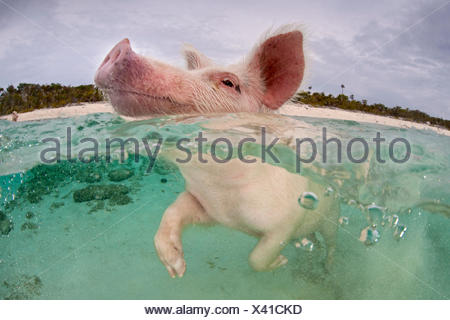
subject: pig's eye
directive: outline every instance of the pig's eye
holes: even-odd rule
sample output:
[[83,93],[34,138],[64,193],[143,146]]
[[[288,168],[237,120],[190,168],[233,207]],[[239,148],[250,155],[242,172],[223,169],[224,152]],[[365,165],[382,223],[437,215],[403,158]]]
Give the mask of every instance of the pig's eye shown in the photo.
[[239,85],[235,86],[232,81],[228,80],[230,79],[224,79],[226,80],[222,80],[222,83],[227,86],[231,88],[235,88],[235,90],[239,93],[241,93],[240,87]]
[[234,87],[234,85],[230,80],[226,79],[221,81],[223,82],[222,83],[229,87]]

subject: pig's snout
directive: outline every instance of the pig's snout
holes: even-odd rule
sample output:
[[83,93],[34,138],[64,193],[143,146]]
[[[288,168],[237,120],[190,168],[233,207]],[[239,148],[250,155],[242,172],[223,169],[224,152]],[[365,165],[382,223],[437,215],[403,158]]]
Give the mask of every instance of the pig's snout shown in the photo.
[[113,47],[113,48],[107,55],[101,64],[96,73],[94,80],[97,85],[101,88],[109,87],[113,80],[114,70],[118,68],[125,63],[123,61],[129,59],[133,52],[130,45],[130,41],[126,38],[125,38]]
[[126,38],[125,38],[117,44],[116,45],[108,54],[105,58],[103,62],[100,67],[100,69],[109,64],[113,64],[114,62],[118,61],[125,56],[127,52],[131,51],[130,43],[128,39]]

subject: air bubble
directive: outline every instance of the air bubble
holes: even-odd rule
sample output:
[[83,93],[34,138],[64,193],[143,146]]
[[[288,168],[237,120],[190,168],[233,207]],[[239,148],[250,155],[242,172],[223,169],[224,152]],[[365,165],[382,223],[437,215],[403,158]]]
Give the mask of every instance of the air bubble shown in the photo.
[[363,229],[361,232],[359,240],[362,242],[367,246],[373,245],[379,241],[381,236],[379,232],[376,228],[376,225],[372,225],[374,226],[369,226]]
[[390,222],[392,227],[394,227],[398,225],[399,219],[398,215],[393,215],[391,216],[391,220]]
[[341,225],[348,225],[349,223],[349,218],[345,216],[343,216],[338,219],[340,220],[338,220]]
[[404,239],[406,231],[407,231],[407,227],[404,225],[399,224],[395,226],[394,233],[393,235],[396,240]]
[[387,225],[390,227],[394,227],[398,224],[399,220],[399,219],[398,215],[394,215],[396,214],[392,215],[383,215],[382,221],[381,225],[383,226]]
[[334,193],[334,189],[332,187],[328,187],[325,191],[325,196],[327,196],[327,197],[332,195]]
[[381,223],[382,226],[384,226],[389,223],[390,216],[388,215],[383,215]]
[[312,192],[303,192],[298,201],[301,207],[305,208],[306,209],[314,210],[318,206],[319,200],[316,194]]
[[301,248],[309,252],[313,251],[314,247],[314,243],[308,239],[307,238],[303,238],[301,241]]
[[372,224],[377,224],[382,222],[382,219],[384,215],[384,208],[376,205],[377,204],[373,203],[367,207],[369,222]]

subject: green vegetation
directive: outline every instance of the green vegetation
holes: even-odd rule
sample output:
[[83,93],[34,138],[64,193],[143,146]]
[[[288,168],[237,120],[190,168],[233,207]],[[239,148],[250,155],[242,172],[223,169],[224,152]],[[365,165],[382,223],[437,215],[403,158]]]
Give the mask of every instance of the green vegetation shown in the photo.
[[[101,91],[93,85],[82,85],[74,87],[53,83],[49,85],[45,85],[21,83],[16,87],[11,85],[6,90],[0,87],[0,115],[6,115],[10,114],[14,111],[21,113],[43,108],[55,108],[74,103],[103,101],[105,99]],[[437,117],[433,117],[423,112],[398,106],[390,108],[378,103],[368,105],[366,100],[358,101],[354,99],[353,95],[348,96],[343,94],[345,86],[341,84],[342,94],[335,96],[317,92],[311,93],[311,86],[308,91],[300,92],[293,98],[293,102],[299,102],[318,107],[322,106],[338,108],[353,111],[360,111],[373,114],[385,116],[390,116],[401,119],[424,123],[441,126],[450,129],[450,120],[445,120]]]
[[[450,130],[450,120],[446,120],[436,117],[432,117],[425,113],[418,110],[412,110],[408,108],[403,108],[399,106],[392,108],[386,107],[385,105],[378,103],[368,105],[366,100],[358,101],[353,99],[353,95],[348,96],[343,94],[340,94],[336,97],[330,94],[326,95],[323,93],[304,91],[305,92],[300,92],[293,98],[293,102],[299,102],[317,107],[323,106],[332,107],[353,111],[359,111],[384,116],[389,116],[400,119],[441,126]],[[342,90],[345,88],[341,85]]]
[[82,85],[74,87],[70,86],[65,86],[53,83],[49,85],[45,85],[21,83],[16,87],[10,85],[6,90],[0,87],[0,115],[5,115],[10,114],[14,111],[21,113],[43,108],[55,108],[74,103],[102,101],[104,98],[101,92],[93,85]]

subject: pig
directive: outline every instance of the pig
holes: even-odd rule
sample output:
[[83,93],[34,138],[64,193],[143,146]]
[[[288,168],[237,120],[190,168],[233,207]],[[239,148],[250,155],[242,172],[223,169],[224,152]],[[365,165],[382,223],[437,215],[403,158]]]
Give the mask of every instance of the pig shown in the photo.
[[[238,159],[233,159],[226,163],[216,164],[208,154],[202,157],[208,163],[202,163],[195,157],[187,163],[177,164],[186,182],[185,190],[165,212],[154,240],[158,255],[171,277],[182,277],[186,269],[186,263],[184,259],[181,239],[183,228],[191,224],[208,226],[219,224],[244,232],[260,240],[249,255],[249,265],[256,271],[270,271],[282,266],[289,261],[281,253],[285,246],[293,240],[306,238],[316,240],[313,232],[318,232],[323,236],[327,250],[327,257],[325,263],[325,271],[329,271],[332,264],[339,212],[339,203],[332,197],[326,196],[324,187],[303,176],[289,172],[284,168],[265,163],[258,159],[256,163],[246,163]],[[317,206],[300,206],[300,199],[304,192],[314,193],[319,200]]]
[[279,30],[256,46],[248,57],[242,62],[225,67],[217,66],[208,58],[189,45],[184,47],[184,53],[187,63],[187,71],[134,53],[128,39],[121,40],[107,55],[95,74],[95,84],[106,93],[116,111],[120,114],[132,117],[147,117],[151,115],[220,112],[256,112],[264,110],[276,110],[294,94],[300,85],[304,74],[303,33],[288,26]]
[[[324,196],[324,187],[305,178],[279,167],[258,161],[250,164],[235,159],[223,164],[213,162],[201,163],[195,160],[178,166],[186,182],[185,190],[165,212],[154,240],[158,255],[171,277],[182,277],[186,269],[181,239],[183,228],[191,224],[212,225],[219,223],[259,238],[259,242],[249,256],[249,264],[256,272],[273,270],[287,263],[287,259],[281,253],[282,249],[293,239],[319,232],[323,235],[327,248],[327,265],[331,264],[335,243],[338,209],[336,200]],[[132,51],[129,40],[125,39],[118,43],[105,58],[95,75],[95,82],[108,96],[114,108],[119,114],[130,117],[149,117],[162,114],[265,112],[276,110],[296,93],[302,81],[305,67],[302,32],[293,26],[286,26],[265,35],[245,59],[239,63],[224,67],[218,65],[191,46],[184,46],[184,54],[187,64],[187,71],[138,55]],[[314,192],[320,200],[316,209],[299,206],[299,197],[304,192]]]

